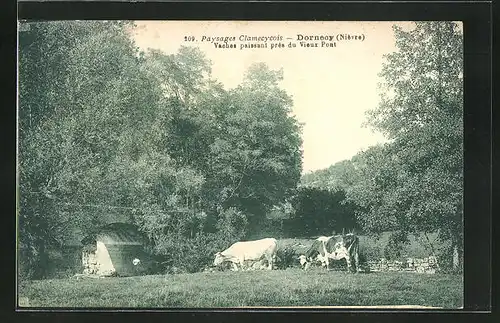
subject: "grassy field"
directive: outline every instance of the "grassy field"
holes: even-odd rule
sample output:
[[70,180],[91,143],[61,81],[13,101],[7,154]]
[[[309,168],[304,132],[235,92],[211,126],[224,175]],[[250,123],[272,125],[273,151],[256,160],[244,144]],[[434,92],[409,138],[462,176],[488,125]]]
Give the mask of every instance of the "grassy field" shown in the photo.
[[19,297],[31,307],[132,307],[136,308],[201,307],[283,306],[338,306],[415,305],[448,308],[457,308],[462,306],[463,285],[461,276],[438,274],[433,275],[404,273],[387,273],[353,274],[324,270],[317,268],[307,272],[297,269],[265,271],[223,272],[108,278],[59,279],[22,282],[19,287]]

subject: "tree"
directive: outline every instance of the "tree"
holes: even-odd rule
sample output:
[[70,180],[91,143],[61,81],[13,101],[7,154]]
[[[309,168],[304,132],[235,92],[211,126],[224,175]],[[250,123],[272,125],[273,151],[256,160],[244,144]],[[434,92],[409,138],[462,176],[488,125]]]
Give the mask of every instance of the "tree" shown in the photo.
[[325,169],[320,169],[302,176],[300,186],[307,187],[313,187],[330,191],[345,190],[353,185],[355,179],[354,164],[354,160],[342,160]]
[[[256,224],[267,208],[285,200],[295,186],[300,174],[300,126],[290,114],[291,99],[278,85],[282,72],[270,71],[264,64],[251,69],[245,82],[237,88],[229,91],[210,76],[211,64],[199,49],[183,47],[176,54],[168,55],[158,51],[140,52],[130,36],[134,24],[121,22],[61,22],[30,23],[28,30],[20,34],[19,83],[20,92],[19,105],[19,235],[21,260],[34,260],[28,267],[44,269],[49,248],[58,248],[75,229],[90,233],[103,224],[114,221],[132,222],[150,237],[156,253],[168,253],[178,247],[191,252],[192,246],[210,245],[199,252],[209,251],[248,233],[248,223]],[[39,272],[32,275],[42,277],[45,273]]]
[[282,71],[272,71],[264,64],[255,64],[248,70],[243,84],[232,90],[222,105],[213,112],[217,121],[218,130],[214,141],[210,146],[210,160],[209,169],[214,176],[208,182],[219,192],[216,200],[222,208],[235,207],[249,215],[249,226],[256,225],[271,207],[284,201],[292,192],[300,178],[301,166],[301,149],[300,126],[297,121],[291,114],[292,99],[277,84],[282,78]]
[[391,241],[404,243],[407,234],[438,232],[441,239],[450,241],[455,250],[461,251],[463,240],[462,234],[463,152],[462,115],[463,111],[462,48],[462,34],[456,24],[449,22],[420,22],[412,31],[394,27],[397,51],[387,55],[381,74],[383,81],[381,85],[382,97],[380,105],[369,113],[368,124],[385,134],[389,141],[385,144],[374,146],[355,155],[351,160],[338,163],[325,170],[304,176],[303,185],[334,190],[340,188],[346,192],[347,200],[356,205],[357,220],[365,232],[375,234],[384,231],[393,231]]
[[392,169],[397,171],[388,176],[379,170],[379,177],[386,177],[386,185],[380,204],[388,212],[381,212],[378,208],[367,216],[377,223],[391,211],[399,228],[403,230],[430,232],[439,231],[441,238],[450,240],[455,248],[462,249],[463,213],[462,201],[463,187],[463,53],[462,32],[454,22],[418,22],[413,30],[406,31],[399,27],[394,27],[397,51],[386,56],[386,62],[381,73],[383,94],[380,105],[370,113],[369,124],[386,135],[390,142],[387,146],[390,152],[390,164]]
[[331,191],[318,188],[303,187],[298,189],[291,203],[295,211],[290,222],[290,233],[294,236],[330,235],[333,231],[337,233],[346,230],[359,230],[360,228],[356,222],[355,213],[355,206],[346,200],[345,192],[343,190]]
[[[124,205],[133,196],[128,176],[118,177],[110,174],[123,173],[123,159],[127,157],[134,158],[133,153],[137,146],[139,130],[148,124],[142,109],[154,108],[155,88],[150,87],[140,90],[146,78],[140,67],[141,59],[128,34],[131,24],[120,22],[62,22],[29,23],[30,29],[20,34],[19,76],[19,175],[20,181],[19,236],[22,260],[33,259],[31,267],[41,270],[35,276],[42,276],[47,249],[59,246],[74,229],[90,230],[104,221],[109,209],[96,208],[92,205]],[[26,254],[30,249],[35,257]]]
[[[177,96],[174,92],[168,92],[166,102],[169,113],[161,127],[165,135],[163,141],[166,148],[170,155],[181,164],[188,165],[204,177],[204,183],[196,199],[197,203],[209,213],[219,216],[223,211],[233,207],[241,211],[249,217],[249,225],[256,225],[264,216],[268,208],[283,201],[295,187],[300,176],[301,160],[301,151],[300,126],[294,117],[290,115],[292,101],[277,83],[283,78],[281,71],[272,71],[264,64],[256,64],[250,68],[243,83],[235,89],[225,90],[221,84],[210,78],[210,63],[197,51],[185,49],[178,54],[167,59],[163,54],[154,53],[152,59],[170,63],[166,65],[154,65],[162,67],[156,74],[169,79],[167,69],[170,65],[185,66],[172,62],[178,59],[182,61],[190,61],[191,69],[199,71],[197,80],[187,83],[195,85],[189,90],[185,86],[183,91],[190,95]],[[176,69],[176,78],[186,79],[183,74],[193,74],[188,70]],[[189,100],[182,99],[187,96]]]

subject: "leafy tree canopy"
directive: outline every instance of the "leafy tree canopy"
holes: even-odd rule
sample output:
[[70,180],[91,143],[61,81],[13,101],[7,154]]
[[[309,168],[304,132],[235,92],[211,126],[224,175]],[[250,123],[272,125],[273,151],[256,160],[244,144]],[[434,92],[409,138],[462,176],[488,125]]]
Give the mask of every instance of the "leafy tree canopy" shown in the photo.
[[[301,173],[300,126],[290,114],[292,99],[278,86],[284,72],[270,70],[264,63],[251,66],[244,82],[235,89],[227,90],[211,76],[211,63],[198,48],[182,47],[173,55],[154,50],[140,52],[131,37],[134,24],[127,22],[90,21],[80,22],[29,22],[30,28],[20,33],[19,76],[19,168],[20,172],[19,235],[24,258],[40,264],[47,253],[46,249],[62,244],[76,228],[88,233],[104,223],[125,220],[137,224],[151,239],[158,253],[167,252],[176,243],[191,239],[194,245],[206,243],[216,249],[217,243],[209,233],[226,232],[223,239],[237,239],[273,205],[282,203],[295,187]],[[45,266],[31,265],[37,269]]]

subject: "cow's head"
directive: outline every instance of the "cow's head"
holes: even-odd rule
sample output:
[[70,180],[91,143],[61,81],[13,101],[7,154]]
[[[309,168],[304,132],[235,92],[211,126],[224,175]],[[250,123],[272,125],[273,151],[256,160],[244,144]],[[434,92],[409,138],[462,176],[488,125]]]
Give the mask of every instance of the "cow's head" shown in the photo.
[[307,259],[305,255],[300,255],[298,258],[299,261],[301,266],[303,266],[307,263]]
[[346,249],[349,250],[350,250],[352,246],[356,244],[358,240],[357,236],[353,233],[349,233],[343,236],[343,243]]
[[311,264],[311,259],[309,259],[304,255],[300,255],[298,258],[299,261],[301,266],[305,270],[307,270]]
[[225,259],[221,252],[218,252],[214,254],[215,259],[214,260],[214,266],[218,266],[222,264],[225,260]]

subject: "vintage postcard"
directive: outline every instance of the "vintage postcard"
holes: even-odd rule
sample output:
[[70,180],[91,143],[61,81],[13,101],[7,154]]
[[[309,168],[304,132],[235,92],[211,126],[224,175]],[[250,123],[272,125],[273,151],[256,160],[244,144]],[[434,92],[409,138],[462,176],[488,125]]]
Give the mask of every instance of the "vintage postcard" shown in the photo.
[[18,214],[17,289],[18,308],[153,308],[340,308],[457,309],[463,307],[463,34],[461,22],[233,21],[19,21],[18,72]]

